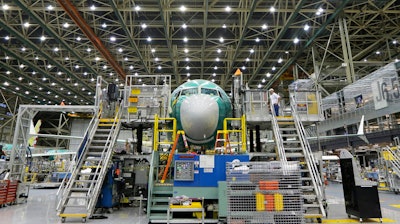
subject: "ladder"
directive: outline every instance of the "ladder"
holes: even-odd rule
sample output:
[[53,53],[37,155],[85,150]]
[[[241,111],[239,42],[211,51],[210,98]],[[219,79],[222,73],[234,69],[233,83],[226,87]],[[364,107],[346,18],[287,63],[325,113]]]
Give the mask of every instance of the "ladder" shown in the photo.
[[316,161],[311,151],[311,149],[305,135],[305,131],[303,126],[292,107],[292,113],[295,116],[273,116],[272,119],[273,130],[278,150],[278,156],[280,161],[287,162],[287,160],[298,161],[300,162],[301,170],[302,189],[304,200],[304,204],[305,210],[304,217],[308,219],[316,219],[321,222],[321,218],[326,216],[324,195],[322,187],[323,186],[317,165],[316,167]]
[[57,205],[57,213],[65,223],[65,219],[70,217],[75,218],[81,218],[84,223],[87,217],[93,216],[95,208],[108,168],[109,162],[112,156],[113,147],[119,133],[121,122],[120,118],[122,109],[120,109],[115,117],[110,119],[104,118],[105,119],[95,118],[91,121],[94,122],[91,130],[87,131],[85,136],[78,151],[77,156],[76,166],[72,172],[68,182],[64,185],[64,181],[60,188],[64,187],[62,190],[62,196]]
[[232,151],[229,139],[229,135],[227,131],[222,130],[218,130],[217,133],[216,138],[215,145],[214,149],[216,154],[223,154],[232,153]]

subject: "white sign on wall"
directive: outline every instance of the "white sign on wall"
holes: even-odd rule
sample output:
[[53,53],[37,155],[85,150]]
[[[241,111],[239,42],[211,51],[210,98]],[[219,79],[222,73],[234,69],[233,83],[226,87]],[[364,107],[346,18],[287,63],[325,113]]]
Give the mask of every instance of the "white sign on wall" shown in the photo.
[[399,83],[398,79],[395,75],[394,77],[390,77],[380,78],[372,82],[371,81],[371,86],[374,100],[375,110],[381,109],[386,107],[392,102],[396,100],[397,101],[400,97]]

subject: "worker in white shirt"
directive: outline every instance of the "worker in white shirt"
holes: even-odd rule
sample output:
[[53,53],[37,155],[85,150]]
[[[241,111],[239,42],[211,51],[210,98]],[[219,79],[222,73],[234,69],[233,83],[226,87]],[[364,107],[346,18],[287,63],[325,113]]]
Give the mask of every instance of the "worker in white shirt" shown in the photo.
[[270,98],[270,102],[273,106],[275,114],[275,116],[279,116],[279,105],[280,99],[281,97],[276,93],[275,93],[273,88],[269,89]]

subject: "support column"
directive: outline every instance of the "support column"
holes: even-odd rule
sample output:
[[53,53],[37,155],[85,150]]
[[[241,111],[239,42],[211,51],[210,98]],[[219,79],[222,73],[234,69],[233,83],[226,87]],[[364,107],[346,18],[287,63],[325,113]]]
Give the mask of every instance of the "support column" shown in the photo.
[[354,72],[354,66],[352,58],[351,48],[348,33],[346,22],[347,21],[343,18],[339,18],[338,22],[339,24],[339,30],[342,44],[343,56],[344,64],[346,73],[347,83],[350,84],[354,82],[356,80]]

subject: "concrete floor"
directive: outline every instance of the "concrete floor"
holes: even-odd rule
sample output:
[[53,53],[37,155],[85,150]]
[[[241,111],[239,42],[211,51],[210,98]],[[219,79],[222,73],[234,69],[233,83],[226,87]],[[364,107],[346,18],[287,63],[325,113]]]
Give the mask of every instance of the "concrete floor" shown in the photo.
[[[28,201],[26,204],[13,205],[0,208],[0,223],[9,224],[50,224],[61,223],[61,219],[56,214],[55,208],[56,206],[56,195],[57,189],[30,189]],[[358,218],[348,219],[344,206],[342,186],[340,183],[331,183],[326,187],[326,192],[329,209],[327,218],[323,220],[323,223],[354,223],[358,222]],[[139,207],[124,207],[117,210],[116,208],[112,213],[104,214],[109,218],[105,219],[88,219],[86,223],[108,223],[123,224],[127,223],[132,224],[147,224],[148,220],[143,212],[139,212]],[[400,223],[400,194],[397,195],[391,192],[380,192],[379,195],[384,223]],[[81,219],[75,219],[71,218],[66,220],[66,223],[81,223]],[[364,223],[376,223],[380,220],[365,220]]]

